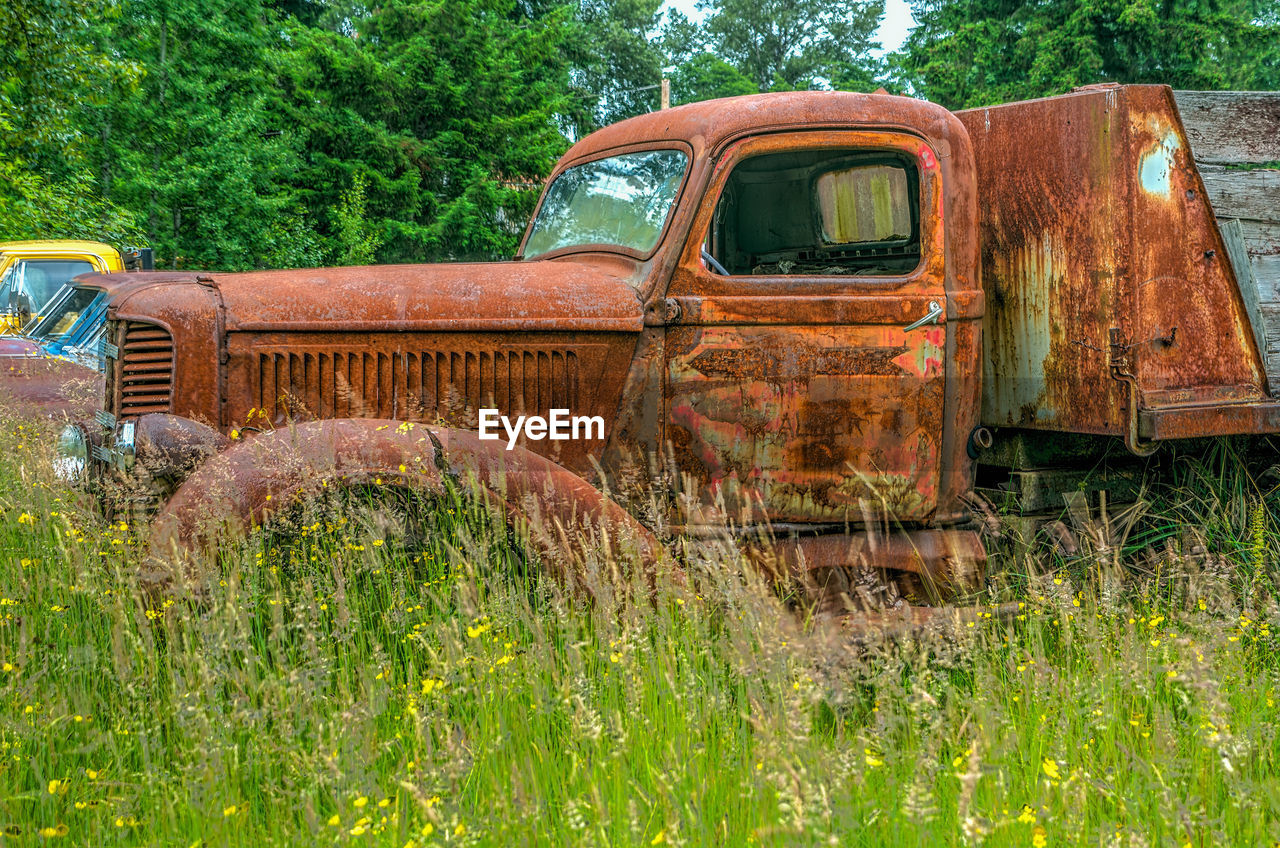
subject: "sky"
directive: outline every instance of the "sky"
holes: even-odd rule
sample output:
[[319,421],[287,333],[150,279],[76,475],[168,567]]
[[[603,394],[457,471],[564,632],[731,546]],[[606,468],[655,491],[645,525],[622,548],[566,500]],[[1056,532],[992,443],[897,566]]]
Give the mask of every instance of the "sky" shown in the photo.
[[[886,52],[898,49],[906,38],[908,31],[914,23],[907,0],[886,0],[886,14],[879,31],[879,39]],[[696,0],[666,0],[663,8],[672,8],[677,9],[695,20],[705,17],[696,10]]]

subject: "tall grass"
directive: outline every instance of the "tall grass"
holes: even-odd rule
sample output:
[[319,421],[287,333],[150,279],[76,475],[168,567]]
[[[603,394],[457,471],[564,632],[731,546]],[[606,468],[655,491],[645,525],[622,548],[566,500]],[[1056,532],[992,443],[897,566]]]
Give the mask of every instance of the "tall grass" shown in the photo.
[[[1049,554],[1003,556],[991,601],[1017,599],[1023,607],[1008,626],[992,618],[898,643],[864,646],[828,626],[805,630],[733,553],[712,545],[690,549],[689,584],[581,602],[528,571],[499,534],[461,502],[443,506],[452,539],[405,551],[397,534],[348,512],[310,517],[287,549],[261,536],[223,552],[217,591],[201,601],[150,605],[137,583],[145,528],[106,523],[52,477],[47,434],[30,422],[3,422],[0,448],[0,841],[23,845],[463,845],[554,844],[591,845],[1258,845],[1280,840],[1275,606],[1263,583],[1240,576],[1275,567],[1274,522],[1259,494],[1265,521],[1214,513],[1139,550],[1081,531],[1082,551],[1059,567]],[[1233,527],[1254,520],[1247,552],[1224,544],[1212,521]]]

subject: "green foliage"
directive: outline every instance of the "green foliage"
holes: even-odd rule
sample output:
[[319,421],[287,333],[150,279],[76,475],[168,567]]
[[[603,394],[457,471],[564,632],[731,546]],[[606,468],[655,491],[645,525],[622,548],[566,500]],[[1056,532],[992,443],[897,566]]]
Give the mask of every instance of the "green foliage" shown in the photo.
[[[304,153],[291,179],[298,196],[315,220],[323,220],[358,172],[368,176],[367,213],[372,226],[387,238],[377,255],[379,262],[492,257],[513,254],[539,184],[567,144],[556,128],[557,116],[567,113],[567,64],[561,53],[569,30],[567,9],[555,7],[536,18],[511,0],[389,0],[362,18],[352,20],[349,34],[289,24],[285,36],[292,49],[282,66],[279,92],[273,110]],[[342,245],[331,245],[331,253],[342,254]]]
[[826,82],[860,78],[855,69],[871,67],[871,51],[879,46],[873,38],[884,11],[884,0],[700,0],[699,8],[710,13],[705,26],[706,38],[718,55],[735,66],[762,91],[812,88]]
[[628,117],[657,109],[660,97],[658,89],[664,57],[659,45],[648,37],[658,26],[662,0],[580,0],[568,49],[573,68],[571,73],[576,101],[572,106],[590,111],[577,118],[574,129],[579,135]]
[[710,99],[757,93],[757,86],[733,66],[710,53],[700,52],[676,68],[671,78],[672,99],[673,105]]
[[356,174],[351,187],[341,195],[339,203],[332,212],[339,249],[336,265],[364,265],[372,263],[376,251],[384,240],[367,219],[365,190],[367,178],[362,174]]
[[136,218],[131,212],[105,200],[99,194],[91,175],[83,171],[72,173],[60,181],[52,182],[31,169],[22,167],[20,160],[0,161],[0,241],[57,238],[96,240],[118,245],[139,245],[146,240]]
[[969,107],[1062,93],[1076,86],[1107,81],[1127,83],[1161,83],[1184,89],[1274,89],[1280,86],[1280,5],[1274,0],[1052,0],[1034,3],[1023,0],[917,0],[912,5],[917,24],[898,59],[902,81],[919,94],[951,108]]
[[297,169],[298,153],[293,135],[268,112],[275,65],[281,58],[282,36],[259,0],[124,0],[124,22],[107,33],[116,51],[147,70],[137,90],[121,92],[100,107],[86,109],[86,120],[94,129],[93,159],[97,164],[103,193],[112,201],[140,213],[159,262],[175,268],[245,269],[262,266],[268,253],[278,261],[303,258],[273,242],[280,216],[287,216],[294,207],[287,181]]
[[112,91],[132,87],[140,71],[137,66],[83,36],[94,20],[118,18],[118,5],[107,0],[16,0],[0,5],[0,240],[25,238],[74,237],[132,239],[138,234],[133,213],[105,201],[93,186],[84,154],[85,129],[78,120],[80,103],[101,103]]

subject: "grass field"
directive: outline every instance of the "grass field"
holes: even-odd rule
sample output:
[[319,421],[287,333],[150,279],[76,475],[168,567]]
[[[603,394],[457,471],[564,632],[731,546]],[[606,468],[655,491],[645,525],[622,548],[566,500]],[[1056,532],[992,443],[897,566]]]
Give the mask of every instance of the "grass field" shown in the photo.
[[142,528],[102,522],[51,474],[49,436],[33,423],[3,421],[0,442],[0,844],[31,845],[766,845],[1270,845],[1280,838],[1277,619],[1270,578],[1277,556],[1273,505],[1227,470],[1187,477],[1184,501],[1137,527],[1125,547],[1102,520],[1082,530],[1083,554],[1061,563],[1047,553],[997,559],[991,601],[1017,599],[1025,606],[1012,626],[988,618],[957,631],[862,651],[824,628],[804,628],[727,553],[695,550],[688,587],[660,587],[655,604],[608,597],[589,607],[538,581],[492,565],[510,558],[463,514],[461,543],[412,556],[337,515],[318,522],[288,551],[252,544],[228,554],[216,590],[202,602],[147,603],[137,582]]

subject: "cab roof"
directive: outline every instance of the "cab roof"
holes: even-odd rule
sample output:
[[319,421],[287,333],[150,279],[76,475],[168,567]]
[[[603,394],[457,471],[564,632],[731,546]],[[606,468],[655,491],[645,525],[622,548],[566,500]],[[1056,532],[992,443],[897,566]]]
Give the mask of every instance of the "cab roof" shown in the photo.
[[686,141],[697,151],[713,150],[743,134],[802,128],[895,127],[912,129],[932,139],[943,139],[965,131],[956,118],[943,107],[926,101],[892,95],[829,91],[804,91],[758,94],[698,102],[634,117],[597,131],[573,145],[564,158],[566,162],[595,155],[611,149],[637,144],[671,141]]
[[117,249],[105,243],[82,240],[22,240],[19,241],[0,242],[0,253],[18,252],[25,253],[86,253],[106,257],[119,255]]

